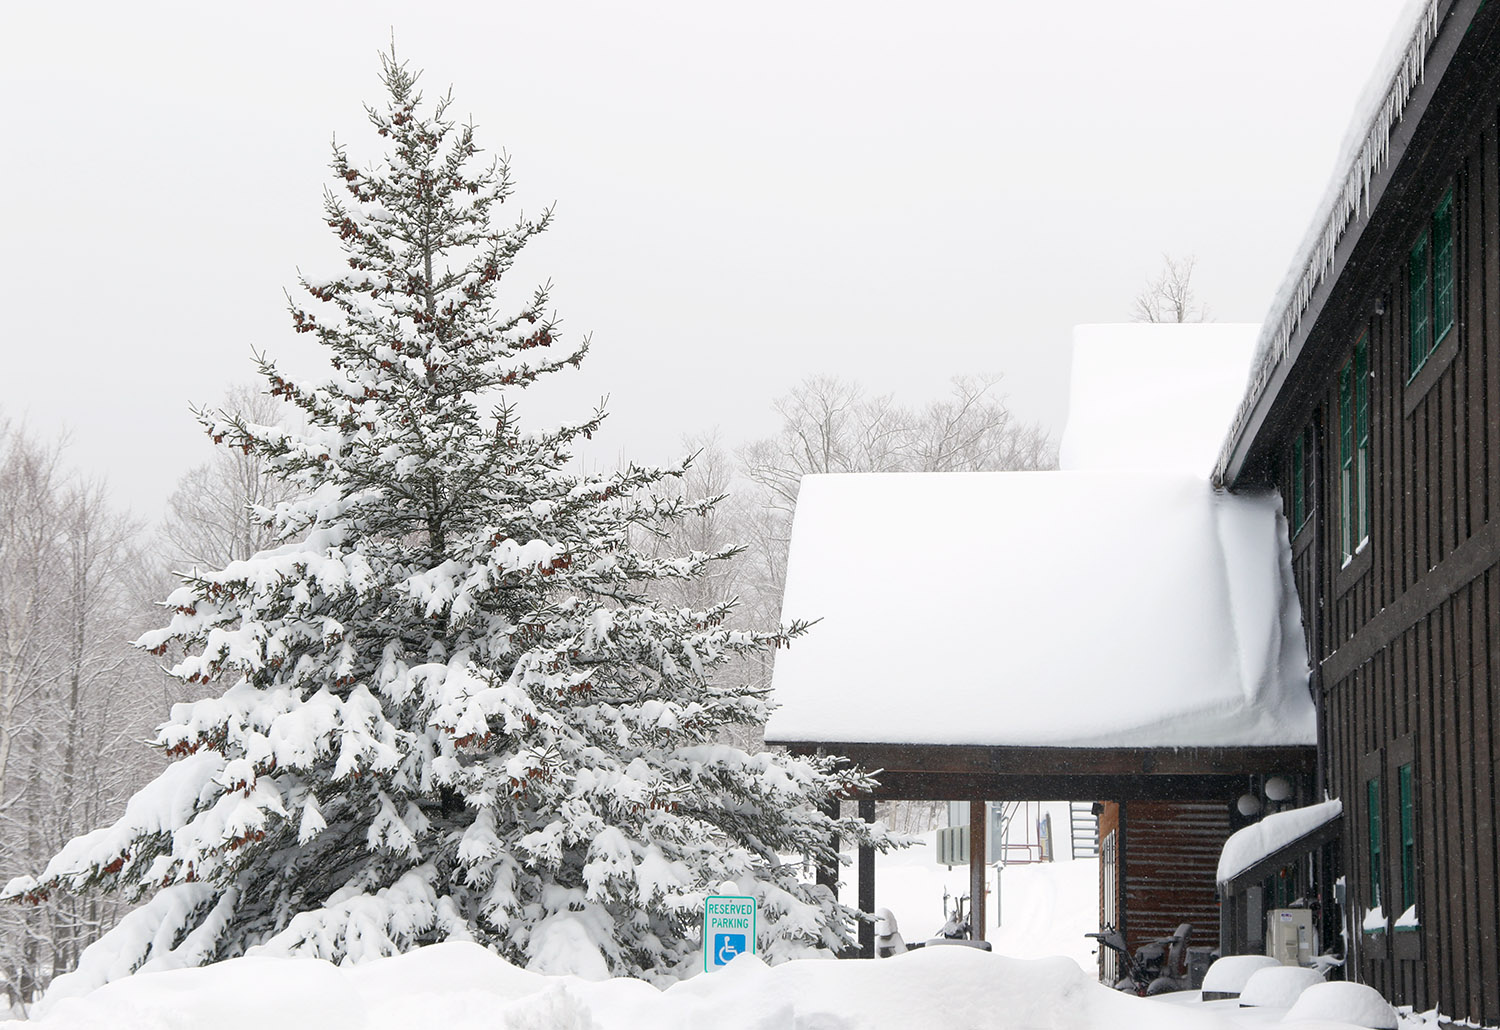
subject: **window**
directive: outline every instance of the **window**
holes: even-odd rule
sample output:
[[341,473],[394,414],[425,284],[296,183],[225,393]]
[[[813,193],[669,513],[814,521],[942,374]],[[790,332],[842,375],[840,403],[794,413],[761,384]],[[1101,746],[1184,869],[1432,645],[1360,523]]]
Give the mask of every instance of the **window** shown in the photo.
[[1369,378],[1367,337],[1362,336],[1356,345],[1351,359],[1340,369],[1338,376],[1339,416],[1339,476],[1341,544],[1343,558],[1346,563],[1368,541],[1370,512],[1369,419]]
[[1415,376],[1437,345],[1444,339],[1455,323],[1456,302],[1455,297],[1456,287],[1453,222],[1453,191],[1450,187],[1438,203],[1428,226],[1424,228],[1409,254],[1408,292],[1409,296],[1409,355],[1410,375]]
[[1296,536],[1314,512],[1315,504],[1314,475],[1314,456],[1315,440],[1313,423],[1309,423],[1292,441],[1292,465],[1289,478],[1290,502],[1289,520],[1292,536]]
[[1412,784],[1412,763],[1406,763],[1397,769],[1399,800],[1400,859],[1402,886],[1402,905],[1408,909],[1416,905],[1416,858],[1414,820],[1414,808]]
[[1381,908],[1381,816],[1380,807],[1381,795],[1379,777],[1367,780],[1367,818],[1369,838],[1369,908],[1373,910]]

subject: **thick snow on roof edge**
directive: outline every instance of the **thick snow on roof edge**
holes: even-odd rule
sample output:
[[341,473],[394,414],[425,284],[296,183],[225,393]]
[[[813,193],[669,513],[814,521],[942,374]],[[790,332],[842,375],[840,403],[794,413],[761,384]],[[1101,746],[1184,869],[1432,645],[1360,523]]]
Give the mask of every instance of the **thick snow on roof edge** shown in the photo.
[[1223,883],[1284,847],[1338,817],[1342,814],[1342,801],[1335,799],[1318,804],[1271,814],[1259,821],[1241,829],[1229,837],[1222,850],[1217,872],[1217,882]]
[[1038,746],[1189,746],[1308,745],[1315,740],[1306,651],[1277,498],[1216,493],[1200,475],[1137,472],[1015,472],[956,474],[822,475],[803,478],[794,525],[783,609],[785,617],[823,620],[776,659],[768,740]]
[[1391,134],[1403,115],[1412,92],[1424,77],[1426,56],[1438,34],[1442,0],[1408,0],[1357,104],[1329,183],[1287,271],[1269,307],[1241,401],[1218,458],[1214,478],[1222,478],[1252,409],[1280,363],[1289,357],[1290,343],[1316,290],[1332,269],[1337,247],[1348,227],[1369,209],[1372,180],[1389,163]]
[[1223,323],[1130,323],[1075,326],[1068,414],[1060,445],[1060,467],[1067,470],[1150,468],[1209,476],[1244,389],[1260,326],[1253,324]]

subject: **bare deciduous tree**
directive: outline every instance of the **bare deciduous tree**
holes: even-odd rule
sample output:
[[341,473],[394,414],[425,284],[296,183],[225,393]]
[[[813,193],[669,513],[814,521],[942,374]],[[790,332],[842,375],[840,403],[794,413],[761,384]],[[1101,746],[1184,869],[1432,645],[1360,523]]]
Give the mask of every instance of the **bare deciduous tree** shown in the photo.
[[[234,560],[243,560],[274,543],[273,528],[255,515],[256,508],[268,510],[288,496],[287,484],[271,475],[263,455],[219,446],[212,460],[185,472],[171,496],[162,529],[169,563],[221,568]],[[253,387],[242,384],[229,390],[223,408],[253,425],[280,425],[286,423],[285,405]]]
[[[118,812],[125,799],[159,765],[154,755],[136,743],[158,714],[152,665],[131,652],[125,642],[145,627],[148,608],[140,591],[143,564],[136,543],[139,528],[110,508],[103,486],[80,481],[63,466],[61,443],[40,444],[21,431],[0,425],[0,630],[0,881],[39,864],[69,839]],[[0,989],[23,1006],[56,975],[72,967],[82,949],[115,921],[122,907],[111,900],[56,897],[33,909],[0,909]]]
[[777,436],[747,445],[739,451],[743,472],[760,489],[761,515],[749,524],[753,547],[769,573],[765,588],[779,600],[784,578],[785,554],[791,516],[802,475],[815,473],[1000,471],[1056,468],[1056,451],[1041,427],[1018,419],[996,392],[998,376],[961,376],[954,379],[949,397],[920,407],[901,406],[889,395],[870,397],[856,382],[820,375],[805,380],[773,405],[784,421]]
[[[742,543],[744,551],[734,559],[727,592],[738,596],[745,615],[761,624],[779,621],[792,515],[802,475],[827,472],[942,472],[1055,468],[1055,450],[1043,429],[1016,418],[995,389],[999,377],[957,377],[947,398],[921,406],[902,405],[889,395],[869,396],[858,383],[833,377],[809,377],[773,404],[783,421],[777,436],[740,447],[738,476],[714,437],[699,441],[700,494],[729,494],[716,509],[716,521],[696,528],[707,535],[690,545],[703,551]],[[734,671],[769,690],[774,655]],[[758,736],[759,726],[746,730]]]
[[1213,321],[1209,309],[1199,301],[1192,287],[1192,277],[1196,264],[1196,257],[1192,255],[1178,259],[1164,253],[1162,271],[1138,293],[1133,304],[1131,320],[1136,322],[1177,323]]

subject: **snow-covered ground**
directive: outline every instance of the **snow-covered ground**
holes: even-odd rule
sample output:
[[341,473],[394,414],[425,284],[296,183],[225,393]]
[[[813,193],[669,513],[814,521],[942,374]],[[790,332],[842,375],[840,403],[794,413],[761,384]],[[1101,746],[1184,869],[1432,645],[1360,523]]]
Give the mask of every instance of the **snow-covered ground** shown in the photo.
[[[454,1030],[793,1030],[982,1030],[986,1028],[1064,1028],[1068,1030],[1252,1030],[1282,1023],[1283,1009],[1240,1009],[1232,1003],[1177,1004],[1125,995],[1099,985],[1068,958],[1016,959],[960,947],[930,948],[878,961],[797,961],[770,968],[753,956],[742,956],[720,972],[695,977],[662,991],[637,980],[586,981],[519,970],[474,944],[448,943],[343,969],[317,959],[243,958],[204,968],[138,975],[62,1003],[30,1025],[38,1030],[304,1030],[411,1030],[422,1026]],[[1326,1021],[1326,1016],[1313,1022],[1287,1023],[1288,1030],[1329,1030],[1350,1025]]]
[[[1095,969],[1094,942],[1082,935],[1098,930],[1098,859],[1007,866],[1000,871],[990,870],[986,935],[998,953],[1014,958],[1070,957],[1087,970]],[[877,856],[875,907],[890,909],[906,942],[921,941],[937,935],[945,921],[944,893],[951,898],[969,893],[967,866],[948,868],[934,863],[932,833],[927,833],[920,843],[903,851]],[[853,906],[857,899],[853,874],[847,874],[840,899]]]
[[[1096,984],[1089,931],[1097,916],[1097,861],[1083,860],[1008,867],[1000,873],[999,924],[986,932],[996,949],[992,955],[960,946],[924,949],[878,961],[800,961],[769,967],[753,956],[741,957],[720,972],[697,976],[662,991],[636,979],[588,980],[523,971],[473,944],[450,943],[343,968],[315,959],[243,958],[205,968],[137,975],[43,1009],[30,1024],[6,1023],[18,1030],[197,1030],[411,1030],[420,1026],[455,1030],[814,1030],[969,1030],[1048,1027],[1069,1030],[1257,1030],[1282,1023],[1284,1007],[1241,1008],[1234,1002],[1200,1003],[1196,991],[1167,999],[1138,999]],[[930,845],[882,858],[877,868],[877,905],[891,909],[911,942],[936,932],[943,922],[943,894],[967,891],[967,870],[933,865]],[[1315,1021],[1286,1022],[1288,1030],[1348,1028],[1314,1011]]]

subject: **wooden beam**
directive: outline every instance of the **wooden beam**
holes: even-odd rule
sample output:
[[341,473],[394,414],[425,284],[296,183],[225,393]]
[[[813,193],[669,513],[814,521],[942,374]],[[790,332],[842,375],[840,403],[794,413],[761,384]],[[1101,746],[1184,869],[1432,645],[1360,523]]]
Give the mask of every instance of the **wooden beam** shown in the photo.
[[878,784],[872,795],[881,800],[962,800],[978,795],[1021,801],[1078,800],[1223,800],[1226,804],[1245,791],[1245,776],[1167,776],[1147,777],[990,774],[980,771],[971,774],[907,772],[886,770],[877,774]]
[[[873,919],[876,895],[875,850],[870,844],[862,843],[858,849],[858,908],[867,918],[861,919],[858,929],[859,944],[861,958],[873,958],[875,954],[875,937]],[[875,800],[862,798],[858,803],[858,814],[867,825],[875,821]]]
[[1160,747],[1041,747],[909,744],[905,743],[792,741],[779,743],[796,753],[822,752],[840,755],[866,769],[890,772],[984,774],[995,776],[1048,777],[1141,777],[1312,773],[1316,763],[1314,746]]
[[972,940],[985,940],[985,926],[986,856],[987,806],[985,800],[971,799],[969,804],[970,927]]

